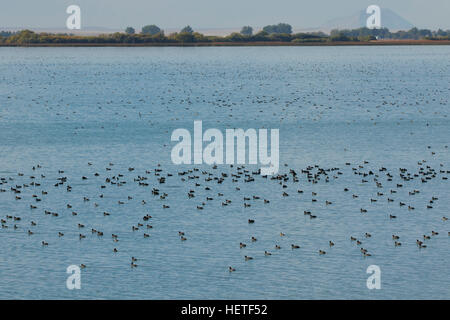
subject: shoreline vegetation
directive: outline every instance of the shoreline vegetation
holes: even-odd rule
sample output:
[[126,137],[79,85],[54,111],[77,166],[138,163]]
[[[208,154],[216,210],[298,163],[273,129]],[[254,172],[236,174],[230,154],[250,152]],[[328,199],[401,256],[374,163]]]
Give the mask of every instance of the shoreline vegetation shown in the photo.
[[440,30],[435,31],[413,28],[407,31],[390,32],[387,28],[377,29],[362,28],[349,30],[333,30],[328,34],[321,32],[299,33],[292,33],[292,27],[288,24],[267,25],[259,32],[253,34],[253,28],[245,25],[239,33],[235,32],[225,36],[208,36],[194,31],[191,27],[187,26],[180,31],[167,35],[157,25],[148,25],[143,27],[140,33],[136,33],[133,27],[127,27],[124,32],[119,32],[94,36],[86,36],[63,33],[37,33],[30,30],[23,30],[15,32],[0,31],[0,46],[17,47],[21,46],[32,47],[71,47],[75,46],[86,47],[121,46],[136,46],[140,47],[149,46],[329,46],[352,45],[450,45],[450,30]]

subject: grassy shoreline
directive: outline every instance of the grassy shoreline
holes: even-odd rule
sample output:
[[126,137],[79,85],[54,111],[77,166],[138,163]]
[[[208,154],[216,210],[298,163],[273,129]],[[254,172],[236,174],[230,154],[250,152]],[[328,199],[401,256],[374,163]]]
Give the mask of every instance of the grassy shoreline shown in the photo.
[[318,42],[308,42],[298,43],[275,41],[262,41],[240,42],[206,42],[184,43],[46,43],[10,44],[0,43],[0,47],[197,47],[220,46],[373,46],[396,45],[450,45],[450,40],[373,40],[369,41],[340,41]]

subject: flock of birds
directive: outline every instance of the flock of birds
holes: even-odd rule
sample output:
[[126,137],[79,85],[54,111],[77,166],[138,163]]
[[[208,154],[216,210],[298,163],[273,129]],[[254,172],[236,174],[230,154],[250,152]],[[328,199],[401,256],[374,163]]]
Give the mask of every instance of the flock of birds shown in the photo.
[[[69,179],[63,170],[58,170],[56,179],[48,179],[47,174],[41,165],[37,165],[32,168],[33,175],[25,175],[22,171],[15,176],[0,177],[0,194],[8,193],[18,202],[26,202],[29,206],[29,212],[15,212],[6,214],[1,220],[1,230],[12,229],[16,232],[21,231],[32,238],[41,225],[40,221],[44,216],[59,217],[63,215],[73,216],[73,223],[66,226],[66,230],[58,231],[58,238],[66,237],[66,231],[76,230],[78,240],[86,239],[88,232],[99,237],[110,236],[113,244],[112,253],[119,253],[120,233],[114,233],[107,235],[100,229],[80,222],[76,218],[79,214],[76,203],[67,203],[63,212],[48,207],[48,203],[40,205],[51,192],[51,188],[59,189],[64,188],[66,193],[71,193],[77,182],[88,181],[95,184],[99,194],[86,194],[78,201],[91,204],[104,217],[106,225],[111,212],[103,211],[97,201],[105,198],[104,189],[114,186],[120,187],[128,183],[134,183],[136,187],[147,188],[148,198],[137,200],[144,206],[155,199],[161,200],[161,209],[156,212],[146,212],[138,222],[129,225],[130,230],[137,234],[141,233],[143,238],[150,238],[154,227],[152,223],[153,216],[171,208],[168,199],[173,196],[165,186],[175,179],[186,185],[187,191],[183,198],[178,193],[173,201],[188,201],[199,211],[207,209],[213,201],[218,201],[222,207],[235,206],[251,208],[255,200],[269,206],[274,198],[283,199],[289,197],[302,197],[305,191],[300,186],[309,184],[331,183],[345,173],[341,168],[322,168],[317,165],[312,165],[300,170],[290,169],[284,164],[285,172],[272,176],[262,176],[259,169],[251,170],[244,165],[232,165],[226,170],[215,165],[208,170],[193,167],[175,172],[165,171],[160,165],[150,170],[137,174],[131,166],[125,173],[113,172],[114,163],[109,163],[102,173],[98,172],[82,176],[78,179]],[[405,188],[408,181],[417,180],[424,185],[434,179],[447,181],[450,170],[444,169],[443,163],[437,168],[432,167],[424,160],[417,162],[418,170],[414,172],[400,167],[397,172],[381,167],[376,170],[366,169],[367,161],[359,165],[345,164],[358,179],[360,184],[374,184],[378,190],[374,196],[367,200],[368,205],[383,201],[403,207],[408,211],[419,210],[431,210],[440,197],[434,195],[421,208],[417,208],[408,203],[408,199],[399,199],[396,195],[400,188]],[[241,184],[272,183],[279,190],[272,193],[272,199],[262,197],[256,194],[249,195],[243,194],[241,203],[235,203],[220,188],[227,180],[234,184],[234,193],[241,194]],[[427,241],[440,235],[441,230],[430,230],[428,234],[418,235],[415,243],[419,249],[427,248]],[[353,235],[348,235],[348,239],[357,246],[363,257],[373,256],[368,249],[363,247],[361,239]],[[108,201],[113,201],[118,208],[136,197],[132,194],[125,196],[121,194],[118,199],[109,197]],[[328,243],[329,249],[317,248],[317,254],[327,255],[337,243],[331,238]],[[263,252],[264,256],[272,256],[271,250],[282,250],[280,243],[275,243],[272,248],[268,248]],[[395,247],[401,247],[403,239],[397,234],[392,234],[392,240]],[[317,214],[310,210],[303,210],[303,216],[316,220]],[[137,268],[139,258],[130,256],[130,268]],[[189,241],[186,232],[178,230],[180,242]],[[311,192],[311,203],[318,203],[318,192]],[[371,208],[367,207],[356,208],[362,215],[367,214]],[[302,247],[300,243],[290,243],[290,250],[296,250]],[[422,190],[414,189],[407,192],[410,197],[419,194]],[[244,251],[249,244],[242,241],[237,244]],[[258,223],[256,218],[249,218],[246,222],[250,225]],[[44,239],[39,239],[43,247],[53,245]],[[323,206],[328,207],[333,205],[333,201],[325,200]],[[385,213],[391,221],[397,219],[396,215]],[[443,229],[449,217],[441,216]],[[254,260],[252,256],[244,254],[244,261]],[[341,192],[350,194],[352,188],[346,187]],[[237,271],[235,267],[229,265],[228,270],[232,272]],[[279,237],[286,237],[286,233],[280,230]],[[255,237],[251,236],[251,244],[259,240]],[[373,236],[367,232],[363,235],[367,239]],[[353,193],[352,198],[357,199],[360,195]],[[86,264],[81,264],[80,268],[86,268]],[[229,192],[233,189],[223,188]],[[88,167],[93,165],[90,161]],[[450,231],[446,231],[449,237]]]
[[[177,125],[178,120],[195,118],[199,115],[208,115],[211,121],[228,125],[229,120],[252,121],[265,125],[272,120],[281,123],[295,122],[300,128],[304,122],[338,119],[348,124],[368,120],[375,125],[388,117],[395,116],[397,125],[411,121],[428,121],[434,117],[447,118],[449,90],[444,78],[448,74],[443,67],[427,69],[420,60],[402,69],[404,79],[412,79],[406,83],[402,80],[392,84],[385,81],[375,81],[379,75],[383,78],[392,72],[391,64],[374,62],[369,65],[357,55],[351,64],[333,60],[327,61],[312,53],[305,52],[301,55],[289,56],[287,62],[277,58],[269,63],[254,62],[236,53],[235,60],[225,62],[211,54],[202,55],[192,52],[182,56],[155,53],[155,60],[138,55],[134,57],[135,65],[118,65],[115,56],[101,55],[102,63],[90,64],[83,70],[88,76],[86,81],[73,82],[73,75],[79,72],[79,65],[85,63],[83,55],[73,55],[70,65],[63,61],[28,64],[26,59],[15,62],[13,73],[0,69],[0,80],[15,84],[27,91],[27,96],[6,87],[4,102],[0,111],[0,119],[11,120],[20,120],[23,114],[32,111],[35,118],[79,122],[95,120],[99,113],[103,119],[142,119],[151,127],[157,127],[163,118],[165,123]],[[74,133],[80,134],[87,126],[75,125]],[[43,79],[26,78],[36,74],[42,75]],[[340,90],[344,78],[346,90]],[[425,72],[426,80],[420,77]],[[109,129],[102,124],[101,129]],[[428,86],[422,86],[425,80]]]
[[[0,79],[17,85],[5,87],[1,98],[0,122],[21,122],[24,114],[32,114],[34,121],[45,126],[63,122],[72,136],[92,137],[89,126],[98,127],[109,135],[122,135],[120,127],[131,119],[132,126],[138,121],[159,134],[162,128],[178,127],[181,120],[198,119],[199,115],[222,126],[240,124],[244,127],[252,122],[268,128],[274,123],[281,127],[288,122],[300,127],[334,120],[349,124],[366,121],[372,125],[391,120],[398,126],[424,121],[427,127],[437,118],[445,120],[448,116],[448,68],[440,64],[439,68],[430,68],[421,60],[393,61],[402,67],[401,81],[385,81],[392,72],[392,64],[372,62],[353,56],[352,62],[332,60],[306,52],[296,58],[288,55],[285,60],[276,58],[270,61],[242,57],[241,52],[228,61],[210,54],[204,55],[193,53],[178,58],[166,51],[160,57],[156,52],[153,60],[141,55],[126,58],[134,63],[118,63],[117,56],[106,53],[95,63],[86,63],[84,55],[64,56],[54,60],[41,57],[39,63],[20,55],[10,63],[0,65]],[[440,197],[435,194],[419,207],[408,200],[421,192],[434,180],[448,181],[450,170],[441,163],[437,168],[422,160],[417,162],[417,170],[380,167],[369,169],[369,163],[345,163],[339,168],[323,168],[316,164],[301,169],[284,166],[279,175],[262,177],[259,170],[242,165],[199,168],[193,167],[168,171],[159,166],[140,172],[131,167],[121,171],[112,163],[105,167],[88,170],[78,177],[44,164],[0,177],[0,199],[26,204],[27,209],[12,210],[1,217],[1,232],[21,232],[44,248],[55,244],[40,235],[45,234],[43,219],[67,218],[70,222],[56,233],[57,237],[79,241],[90,241],[89,235],[111,239],[111,255],[122,253],[120,244],[124,235],[120,232],[107,233],[103,227],[84,222],[82,208],[89,203],[107,226],[109,217],[117,213],[101,208],[105,200],[120,211],[128,201],[137,201],[143,206],[140,221],[124,221],[126,228],[139,238],[151,239],[157,226],[152,222],[157,216],[173,209],[173,203],[185,201],[202,215],[221,207],[229,207],[252,212],[255,201],[276,210],[272,203],[281,199],[303,199],[306,195],[305,186],[329,184],[344,175],[356,177],[355,184],[369,184],[379,190],[367,199],[357,192],[356,186],[351,184],[339,191],[356,201],[364,199],[365,205],[353,207],[361,216],[370,215],[374,204],[381,202],[402,208],[407,212],[421,212],[433,209]],[[431,250],[430,241],[450,235],[447,213],[435,220],[437,228],[410,239],[396,233],[389,236],[392,245],[399,248],[410,242],[420,250]],[[64,208],[45,200],[56,190],[71,193],[76,189],[80,192],[82,182],[94,184],[99,193],[86,193],[79,199],[67,201]],[[269,257],[281,250],[301,251],[305,244],[291,239],[287,230],[276,230],[278,237],[289,241],[276,241],[260,252],[260,256]],[[348,240],[367,260],[375,253],[365,244],[375,235],[370,231],[360,235],[346,234]],[[260,242],[259,236],[253,235],[234,244],[243,252],[244,261],[258,260],[256,256],[248,252],[252,244]],[[148,196],[138,199],[138,193],[107,195],[106,189],[134,184],[136,190],[148,189]],[[320,199],[327,196],[326,192],[312,191],[307,195],[318,209],[334,207],[336,200]],[[270,196],[243,192],[243,184],[265,184],[274,189]],[[338,239],[329,239],[326,244],[312,249],[320,256],[332,255],[334,248],[340,245]],[[26,142],[32,144],[39,135],[14,134],[14,130],[3,130],[1,134],[15,144],[22,135],[26,135]],[[313,222],[325,218],[315,209],[299,209],[298,213]],[[174,230],[181,243],[193,241],[187,230]],[[399,190],[408,188],[411,180],[424,187],[410,190],[407,196],[399,195]],[[129,254],[129,266],[137,269],[143,257]],[[167,187],[176,180],[187,188],[184,194]],[[244,221],[249,228],[260,223],[259,217],[249,216]],[[402,219],[395,214],[385,211],[383,217],[393,222]],[[145,206],[156,199],[161,208],[150,212]],[[238,268],[231,262],[227,269],[232,273]],[[87,75],[81,80],[74,80],[81,73]],[[90,268],[86,263],[81,263],[80,268]],[[220,188],[230,182],[234,187]],[[412,136],[415,128],[407,128]]]

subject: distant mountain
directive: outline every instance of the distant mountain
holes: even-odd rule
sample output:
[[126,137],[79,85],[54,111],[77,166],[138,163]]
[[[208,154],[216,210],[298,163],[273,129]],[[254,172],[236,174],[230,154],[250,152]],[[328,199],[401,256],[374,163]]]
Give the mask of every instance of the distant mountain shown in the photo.
[[[325,31],[329,31],[333,29],[355,29],[363,27],[366,27],[366,21],[369,16],[365,9],[355,13],[351,16],[340,18],[334,19],[324,24],[319,28]],[[387,8],[381,8],[381,25],[383,28],[387,28],[391,31],[408,30],[414,27],[414,25],[393,11]]]

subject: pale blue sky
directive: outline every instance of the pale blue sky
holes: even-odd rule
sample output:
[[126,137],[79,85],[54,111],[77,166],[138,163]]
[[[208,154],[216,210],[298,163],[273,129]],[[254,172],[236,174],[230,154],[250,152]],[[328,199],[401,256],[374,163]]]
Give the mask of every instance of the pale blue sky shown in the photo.
[[163,28],[178,28],[189,24],[195,28],[232,28],[244,25],[261,26],[281,22],[287,22],[295,27],[306,28],[319,26],[331,19],[348,16],[372,4],[391,9],[418,27],[450,29],[450,0],[2,0],[0,12],[0,27],[64,28],[67,15],[64,11],[68,5],[77,4],[82,8],[82,24],[84,28],[90,26],[122,29],[129,25],[140,29],[143,24],[156,24]]

